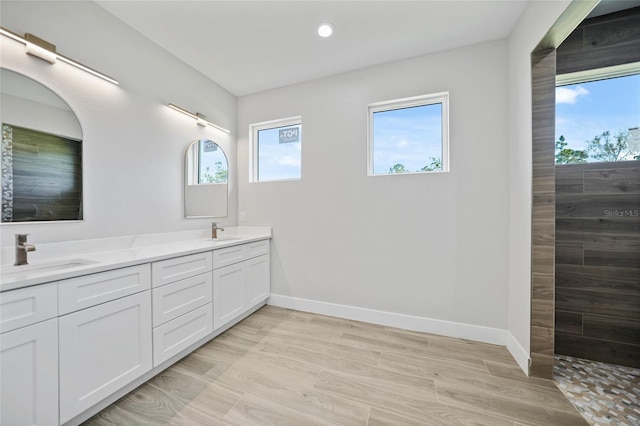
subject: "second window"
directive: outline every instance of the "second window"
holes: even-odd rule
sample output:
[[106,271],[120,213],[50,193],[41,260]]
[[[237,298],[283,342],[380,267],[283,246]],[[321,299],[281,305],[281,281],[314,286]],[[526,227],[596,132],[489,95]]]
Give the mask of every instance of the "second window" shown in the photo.
[[445,172],[449,170],[448,135],[448,92],[382,102],[369,105],[369,152],[368,175],[382,175],[408,173]]

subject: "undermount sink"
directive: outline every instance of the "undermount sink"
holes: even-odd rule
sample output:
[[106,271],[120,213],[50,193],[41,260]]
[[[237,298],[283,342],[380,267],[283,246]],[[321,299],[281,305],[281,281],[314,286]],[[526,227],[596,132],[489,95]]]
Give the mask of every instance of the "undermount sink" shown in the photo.
[[13,265],[2,265],[1,276],[20,274],[21,273],[33,273],[54,272],[77,267],[96,263],[98,262],[84,259],[66,259],[61,261],[43,262],[33,263],[25,265],[21,265],[17,266]]
[[229,241],[240,240],[240,238],[236,237],[220,237],[216,238],[210,238],[206,240],[211,241],[215,242],[217,241],[224,242]]

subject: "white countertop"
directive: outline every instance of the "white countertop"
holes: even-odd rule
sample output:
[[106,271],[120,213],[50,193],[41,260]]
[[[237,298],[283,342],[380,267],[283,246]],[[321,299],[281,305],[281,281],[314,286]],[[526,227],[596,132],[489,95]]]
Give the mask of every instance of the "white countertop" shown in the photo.
[[[56,243],[39,244],[33,237],[28,243],[36,245],[36,251],[28,253],[29,265],[13,266],[14,247],[3,247],[1,251],[2,266],[0,272],[0,291],[5,291],[124,267],[147,263],[174,257],[198,253],[264,239],[271,238],[271,227],[232,227],[218,233],[219,239],[213,241],[210,237],[210,230],[189,231],[96,239],[71,241]],[[68,264],[70,267],[54,268],[58,264]]]

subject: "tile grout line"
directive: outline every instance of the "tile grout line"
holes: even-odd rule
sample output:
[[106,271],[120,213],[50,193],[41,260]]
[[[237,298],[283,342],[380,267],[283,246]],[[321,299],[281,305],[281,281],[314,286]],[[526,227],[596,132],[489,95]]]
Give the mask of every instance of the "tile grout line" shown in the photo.
[[496,377],[491,372],[488,367],[485,359],[482,359],[482,362],[485,369],[489,376],[494,377]]

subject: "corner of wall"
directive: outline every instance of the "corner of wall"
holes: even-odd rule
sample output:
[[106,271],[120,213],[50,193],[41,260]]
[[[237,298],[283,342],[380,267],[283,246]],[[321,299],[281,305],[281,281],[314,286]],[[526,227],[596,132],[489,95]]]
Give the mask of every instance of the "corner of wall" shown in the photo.
[[525,374],[529,375],[529,366],[530,362],[529,351],[524,348],[515,338],[511,333],[512,332],[506,331],[506,346],[509,351]]
[[529,353],[531,342],[531,218],[532,196],[532,139],[531,54],[537,45],[571,3],[570,0],[553,2],[530,2],[523,13],[508,39],[509,141],[509,284],[507,329],[508,333],[507,346],[514,356],[523,370],[528,374]]

